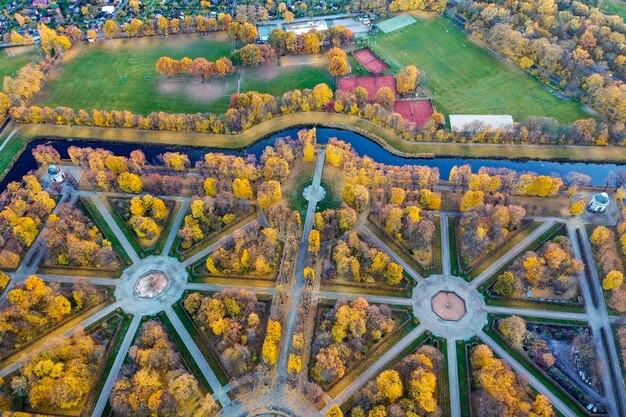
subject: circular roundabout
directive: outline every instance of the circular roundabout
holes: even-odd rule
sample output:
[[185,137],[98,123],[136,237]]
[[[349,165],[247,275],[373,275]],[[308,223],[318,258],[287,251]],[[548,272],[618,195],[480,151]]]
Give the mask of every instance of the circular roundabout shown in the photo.
[[132,314],[150,315],[155,314],[179,300],[184,292],[188,274],[184,267],[177,259],[165,256],[151,256],[138,261],[126,269],[120,277],[115,293],[115,297],[125,312]]
[[427,278],[414,289],[413,298],[413,307],[415,316],[434,334],[443,337],[461,340],[475,335],[487,322],[487,314],[484,300],[480,293],[461,278],[455,277],[438,275]]

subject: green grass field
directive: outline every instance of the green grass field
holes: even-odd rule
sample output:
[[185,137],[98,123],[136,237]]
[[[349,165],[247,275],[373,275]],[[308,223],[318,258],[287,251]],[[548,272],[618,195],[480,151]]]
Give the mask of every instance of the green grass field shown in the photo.
[[463,32],[458,29],[450,22],[439,17],[419,18],[418,22],[400,30],[387,34],[379,33],[372,47],[375,51],[399,66],[413,64],[427,73],[427,87],[432,92],[438,92],[434,97],[438,110],[446,114],[511,114],[517,122],[531,115],[555,117],[561,122],[572,122],[577,119],[589,117],[582,109],[579,103],[572,101],[562,101],[546,90],[544,86],[520,72],[509,67],[486,50],[472,43]]
[[[0,82],[3,82],[5,76],[12,76],[21,68],[39,57],[39,55],[34,46],[26,46],[22,47],[10,48],[0,51]],[[11,52],[15,54],[15,56],[9,56],[7,52]]]
[[617,15],[626,20],[626,1],[622,0],[599,0],[599,6],[600,10],[606,14],[611,15]]
[[[240,92],[255,90],[279,95],[291,89],[312,87],[321,82],[333,83],[323,66],[267,66],[244,69],[242,77],[239,71],[221,79],[214,79],[207,83],[200,83],[188,77],[163,78],[155,70],[158,57],[167,56],[177,59],[186,56],[190,58],[203,57],[210,60],[229,55],[232,49],[232,42],[224,32],[206,36],[192,35],[117,40],[112,43],[83,45],[71,50],[51,75],[43,90],[33,99],[33,103],[52,107],[67,106],[77,109],[127,110],[139,114],[147,114],[153,111],[178,112],[183,113],[208,112],[223,113],[228,107],[230,94],[237,91],[237,85],[241,76]],[[122,84],[119,74],[127,78],[126,84]]]

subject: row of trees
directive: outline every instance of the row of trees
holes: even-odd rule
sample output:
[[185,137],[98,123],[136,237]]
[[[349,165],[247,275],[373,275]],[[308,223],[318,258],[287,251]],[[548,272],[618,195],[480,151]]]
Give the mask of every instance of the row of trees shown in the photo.
[[535,396],[530,389],[526,381],[517,376],[503,360],[495,358],[489,347],[481,344],[472,349],[471,355],[472,375],[476,388],[475,397],[482,416],[487,417],[497,417],[511,415],[552,417],[556,415],[547,397],[540,394]]
[[[467,201],[475,203],[464,205],[466,209],[483,201],[485,193],[506,192],[512,194],[546,197],[556,195],[563,185],[563,180],[557,176],[538,175],[530,172],[521,174],[514,170],[506,168],[499,168],[481,167],[477,173],[473,173],[470,164],[459,166],[453,166],[449,175],[449,181],[455,190],[459,188],[463,190],[468,189],[475,192],[467,195]],[[567,181],[568,185],[587,185],[590,181],[590,176],[573,172],[568,174]]]
[[134,345],[129,349],[128,360],[121,370],[120,375],[113,388],[110,399],[111,406],[115,414],[134,416],[168,415],[186,417],[190,417],[199,409],[207,415],[213,415],[219,408],[209,393],[204,395],[195,376],[190,373],[184,363],[181,355],[160,322],[153,320],[144,323]]
[[355,232],[350,232],[346,238],[342,239],[333,247],[332,254],[333,266],[337,269],[330,274],[336,273],[337,277],[351,280],[355,282],[362,282],[371,283],[384,281],[389,285],[393,286],[399,283],[403,280],[403,267],[391,260],[390,256],[376,247],[367,243]]
[[273,29],[270,33],[268,39],[269,44],[276,50],[277,54],[281,56],[288,53],[293,54],[315,54],[320,52],[322,45],[330,45],[334,47],[338,47],[342,45],[346,45],[352,42],[354,38],[353,32],[349,29],[340,25],[334,25],[327,29],[322,31],[311,30],[307,33],[297,34],[291,31],[286,32],[279,28]]
[[344,375],[347,367],[362,359],[375,344],[395,329],[396,323],[392,315],[391,309],[385,305],[370,305],[363,297],[350,302],[344,299],[339,299],[333,307],[324,312],[312,347],[311,355],[314,359],[310,372],[313,379],[325,385],[334,383]]
[[438,376],[442,369],[443,359],[441,352],[432,346],[422,345],[393,368],[379,373],[377,377],[369,382],[356,394],[355,401],[350,410],[350,417],[424,416],[442,416],[442,410],[437,402]]
[[84,213],[81,209],[69,203],[64,203],[55,214],[50,216],[43,237],[43,242],[46,248],[46,261],[52,264],[63,265],[70,265],[82,267],[111,268],[117,267],[118,256],[111,246],[111,242],[104,238],[101,232]]
[[2,304],[0,312],[0,355],[4,355],[23,344],[29,342],[42,335],[46,330],[64,320],[73,312],[77,312],[101,303],[105,295],[84,281],[80,281],[72,286],[71,289],[62,288],[58,283],[48,284],[36,276],[31,274],[24,282],[13,289],[6,295],[6,299]]
[[[598,272],[604,277],[603,282],[603,289],[610,292],[609,304],[618,311],[622,312],[626,311],[626,289],[624,285],[624,264],[622,258],[623,254],[619,251],[615,231],[604,226],[597,226],[593,231],[590,237],[590,241],[593,249],[594,257],[596,263],[598,267]],[[623,251],[626,241],[626,225],[623,220],[618,223],[617,232],[623,232],[619,244]]]
[[254,294],[248,291],[233,288],[223,290],[210,296],[205,296],[196,292],[187,295],[183,303],[186,310],[206,336],[210,346],[216,353],[223,367],[231,378],[240,376],[247,372],[252,371],[260,356],[265,327],[266,313],[266,305],[259,302]]
[[275,270],[278,261],[280,244],[277,238],[277,230],[270,228],[263,228],[260,224],[253,227],[235,232],[230,240],[217,248],[207,258],[206,265],[208,272],[212,274],[227,274],[244,275],[267,276]]
[[232,61],[226,57],[220,58],[214,62],[209,61],[203,58],[198,58],[192,59],[185,57],[179,60],[176,60],[166,56],[158,58],[156,65],[156,71],[162,75],[170,77],[185,74],[205,80],[211,79],[213,77],[223,77],[235,71]]

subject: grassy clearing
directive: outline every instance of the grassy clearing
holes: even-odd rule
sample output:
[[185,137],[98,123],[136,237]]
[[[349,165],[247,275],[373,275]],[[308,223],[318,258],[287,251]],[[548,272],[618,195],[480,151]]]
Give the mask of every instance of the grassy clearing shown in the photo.
[[[8,48],[0,51],[0,80],[3,80],[5,76],[14,76],[20,68],[31,62],[40,58],[39,54],[34,46],[23,46],[25,47]],[[9,56],[8,53],[14,53],[16,56]]]
[[580,313],[585,313],[584,305],[565,305],[553,303],[533,301],[516,299],[504,299],[486,298],[486,304],[493,306],[498,306],[515,308],[538,309],[543,310],[558,311]]
[[[160,77],[155,67],[159,57],[164,56],[179,59],[185,56],[192,58],[203,57],[212,61],[224,56],[228,56],[232,50],[232,42],[226,33],[214,33],[204,36],[199,34],[171,36],[167,38],[156,37],[116,40],[112,43],[104,43],[83,45],[71,50],[64,58],[60,66],[54,70],[44,88],[34,99],[34,103],[51,107],[68,106],[77,109],[127,110],[139,114],[147,114],[154,111],[189,113],[204,112],[224,113],[228,108],[230,95],[238,90],[238,83],[242,92],[253,90],[278,95],[293,89],[310,88],[321,82],[333,84],[323,65],[279,67],[274,65],[254,68],[247,68],[223,78],[201,83],[187,76],[168,78]],[[123,84],[120,76],[128,78]]]
[[626,19],[626,2],[623,0],[600,0],[598,5],[601,11],[602,11],[606,14],[611,15],[616,15]]
[[413,64],[427,73],[426,87],[433,92],[438,110],[446,114],[511,114],[515,120],[522,120],[531,115],[554,117],[561,122],[567,123],[583,118],[589,117],[582,109],[579,103],[572,101],[562,101],[524,73],[511,68],[483,48],[474,44],[450,22],[439,17],[426,19],[417,16],[418,22],[403,29],[386,34],[380,33],[372,47],[376,53],[381,55],[398,66]]
[[459,263],[459,259],[457,243],[456,236],[456,218],[451,216],[448,220],[448,232],[449,242],[447,242],[450,248],[450,258],[451,274],[455,276],[461,276],[461,269]]

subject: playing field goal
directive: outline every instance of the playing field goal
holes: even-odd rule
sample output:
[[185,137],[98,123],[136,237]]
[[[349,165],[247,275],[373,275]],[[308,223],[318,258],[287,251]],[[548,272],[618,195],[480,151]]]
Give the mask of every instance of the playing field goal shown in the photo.
[[402,14],[386,20],[377,24],[377,26],[382,32],[387,33],[400,29],[417,22],[413,17],[407,14]]

